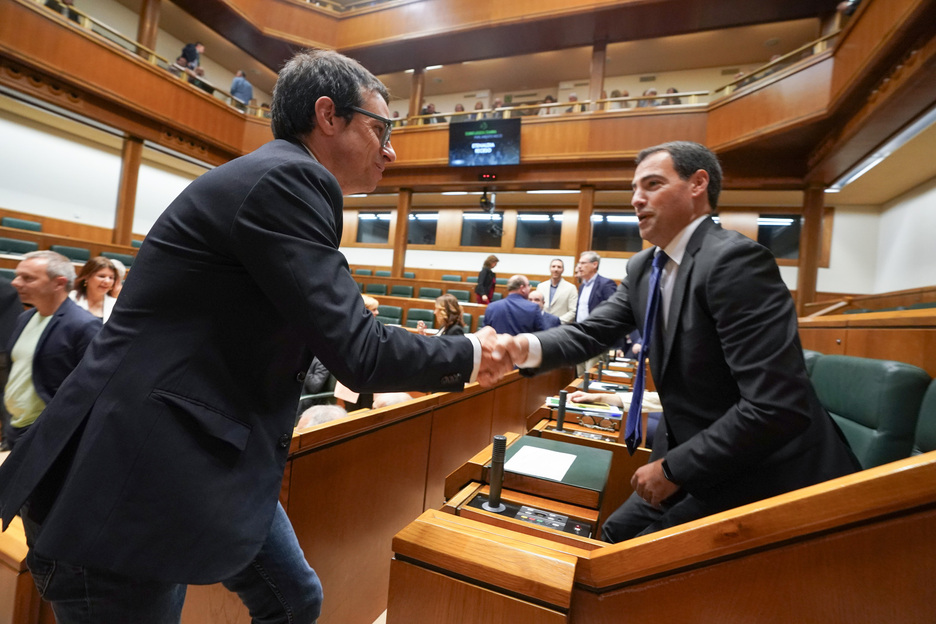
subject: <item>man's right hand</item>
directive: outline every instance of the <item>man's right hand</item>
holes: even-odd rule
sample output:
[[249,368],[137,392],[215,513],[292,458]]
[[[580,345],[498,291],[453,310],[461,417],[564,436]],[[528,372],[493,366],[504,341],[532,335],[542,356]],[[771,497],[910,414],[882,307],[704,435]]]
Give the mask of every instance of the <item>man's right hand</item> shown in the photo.
[[478,373],[477,380],[482,387],[491,387],[514,367],[513,362],[509,357],[499,357],[495,355],[502,339],[513,337],[504,335],[498,336],[493,328],[489,326],[482,329],[474,334],[481,344],[481,361]]

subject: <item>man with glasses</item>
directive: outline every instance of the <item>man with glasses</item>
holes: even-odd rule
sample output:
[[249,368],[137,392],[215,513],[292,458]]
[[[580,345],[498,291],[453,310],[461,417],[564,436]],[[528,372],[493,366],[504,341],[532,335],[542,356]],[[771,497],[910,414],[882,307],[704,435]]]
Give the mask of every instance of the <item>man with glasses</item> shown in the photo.
[[323,591],[278,500],[301,385],[314,355],[343,383],[361,392],[460,390],[481,373],[491,379],[494,332],[427,339],[381,325],[365,307],[339,246],[342,229],[342,195],[373,191],[394,155],[385,86],[356,62],[331,51],[298,53],[281,71],[273,94],[272,131],[277,140],[197,178],[167,209],[149,232],[109,322],[33,428],[0,468],[0,503],[5,526],[21,509],[30,549],[26,559],[36,584],[62,624],[81,621],[87,608],[96,622],[179,622],[186,585],[221,582],[247,604],[254,622],[314,623],[320,612]]

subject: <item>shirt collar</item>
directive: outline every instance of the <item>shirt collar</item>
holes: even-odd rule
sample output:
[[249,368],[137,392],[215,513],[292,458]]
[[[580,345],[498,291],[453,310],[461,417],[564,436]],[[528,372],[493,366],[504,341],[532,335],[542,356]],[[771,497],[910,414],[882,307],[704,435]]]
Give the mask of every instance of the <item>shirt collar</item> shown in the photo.
[[662,251],[666,253],[670,260],[674,261],[678,265],[682,263],[682,259],[689,241],[692,235],[703,221],[711,215],[707,213],[695,219],[679,232]]

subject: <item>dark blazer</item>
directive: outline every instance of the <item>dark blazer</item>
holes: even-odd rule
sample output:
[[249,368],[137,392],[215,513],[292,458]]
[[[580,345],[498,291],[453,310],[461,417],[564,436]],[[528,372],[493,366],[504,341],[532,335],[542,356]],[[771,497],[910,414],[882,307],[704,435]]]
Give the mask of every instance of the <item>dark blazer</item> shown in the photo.
[[[615,292],[617,285],[613,280],[597,274],[588,300],[589,314],[593,313],[597,306],[611,297]],[[579,285],[578,291],[580,298],[583,286]]]
[[495,288],[496,274],[489,268],[483,266],[479,273],[478,281],[475,287],[475,292],[479,297],[478,301],[480,302],[480,296],[487,296],[490,300]]
[[543,330],[544,328],[542,312],[537,304],[530,301],[518,293],[513,293],[502,299],[489,304],[485,312],[485,325],[493,327],[497,333],[504,333],[512,335]]
[[[67,296],[62,304],[56,309],[40,337],[33,357],[32,370],[32,381],[37,393],[46,404],[50,402],[67,376],[71,373],[78,364],[92,340],[102,328],[102,321],[77,305]],[[38,312],[35,308],[21,313],[7,347],[7,352],[11,353],[14,346],[29,320]]]
[[44,523],[34,549],[45,556],[137,577],[177,583],[212,583],[229,577],[249,564],[265,540],[275,509],[291,439],[298,397],[313,354],[344,384],[366,393],[412,388],[429,391],[462,389],[473,369],[473,347],[466,337],[426,338],[380,324],[366,308],[339,247],[342,230],[342,194],[336,179],[300,145],[277,139],[196,179],[162,214],[148,234],[109,321],[31,431],[0,468],[0,500],[5,525],[29,497],[31,517]]
[[543,329],[549,329],[554,327],[558,327],[561,323],[561,319],[557,316],[546,312],[542,312]]
[[[820,404],[806,375],[793,302],[773,257],[766,249],[737,232],[724,230],[708,218],[692,235],[677,273],[666,330],[655,332],[649,353],[653,377],[663,405],[666,436],[655,436],[652,460],[665,456],[674,479],[693,495],[725,508],[768,497],[853,472],[859,466],[837,427]],[[628,264],[627,276],[618,291],[582,324],[566,325],[538,336],[543,346],[543,368],[589,359],[644,323],[653,248],[637,253]]]
[[465,333],[464,327],[462,325],[454,324],[446,328],[443,328],[437,335],[446,335],[451,336],[464,335]]

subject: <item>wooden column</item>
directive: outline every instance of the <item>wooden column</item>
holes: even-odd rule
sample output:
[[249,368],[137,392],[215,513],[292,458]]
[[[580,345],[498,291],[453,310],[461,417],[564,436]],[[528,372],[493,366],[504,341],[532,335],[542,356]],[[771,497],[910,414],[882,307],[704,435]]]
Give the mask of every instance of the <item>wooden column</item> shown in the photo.
[[815,300],[817,285],[818,266],[821,255],[822,233],[822,226],[824,218],[824,189],[820,187],[809,187],[804,194],[803,216],[804,222],[800,239],[796,302],[797,314],[802,317],[806,315],[805,304]]
[[143,140],[136,137],[129,136],[124,140],[122,152],[122,162],[119,185],[114,228],[112,235],[112,243],[129,246],[131,242],[139,168],[142,160]]
[[[161,0],[143,0],[140,12],[140,19],[138,27],[137,42],[142,45],[151,50],[155,50],[157,39],[161,5]],[[170,61],[176,61],[173,57]]]
[[425,83],[425,69],[421,67],[415,69],[412,79],[411,97],[409,103],[409,108],[408,117],[412,117],[420,114],[421,110]]
[[393,257],[391,271],[392,277],[403,277],[408,238],[408,219],[412,204],[412,195],[413,193],[411,189],[400,189],[398,197],[398,203],[397,207]]
[[[603,87],[606,59],[606,49],[607,43],[603,41],[594,44],[591,60],[591,67],[589,93],[589,98],[593,103],[600,98]],[[598,110],[601,108],[596,104],[592,104],[589,110]]]
[[578,214],[578,224],[576,232],[575,247],[575,256],[573,261],[576,261],[582,253],[591,249],[592,233],[591,218],[594,211],[595,195],[595,188],[591,186],[581,186]]

